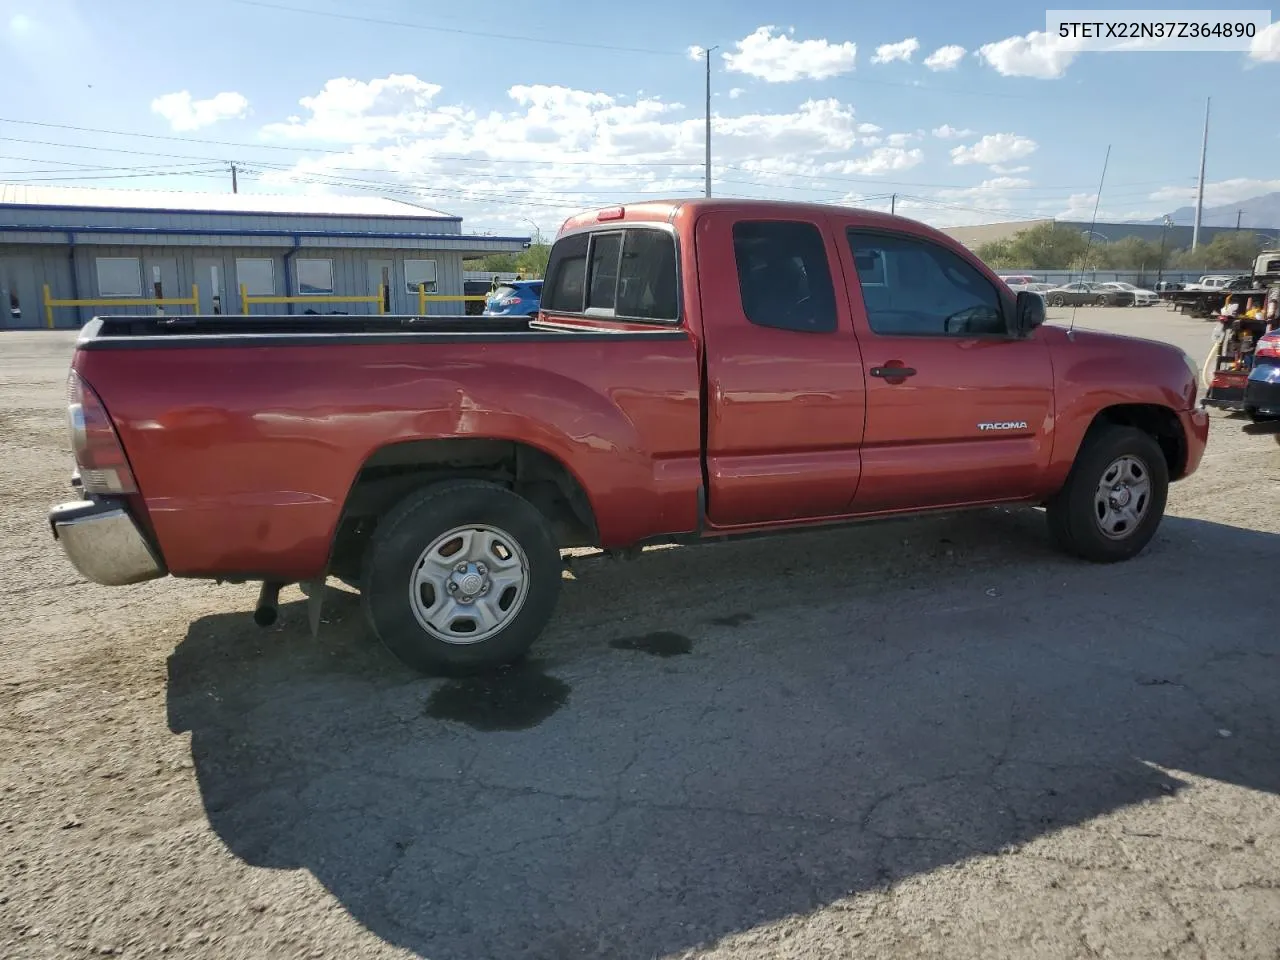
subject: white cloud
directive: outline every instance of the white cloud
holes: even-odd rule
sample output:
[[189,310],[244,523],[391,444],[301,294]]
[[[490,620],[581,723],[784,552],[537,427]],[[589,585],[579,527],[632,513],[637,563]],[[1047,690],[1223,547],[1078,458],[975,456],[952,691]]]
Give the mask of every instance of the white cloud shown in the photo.
[[1054,79],[1063,76],[1077,54],[1046,33],[1034,31],[1024,36],[1015,36],[981,46],[977,52],[979,57],[1004,76],[1019,76],[1043,79]]
[[299,102],[307,116],[305,120],[291,116],[286,122],[269,124],[263,130],[264,135],[274,138],[374,142],[398,135],[426,135],[450,127],[459,120],[458,108],[432,108],[432,102],[441,89],[439,85],[423,81],[412,75],[394,74],[366,82],[344,77],[329,80],[318,94],[301,98]]
[[972,136],[976,133],[969,129],[961,129],[953,127],[948,124],[944,124],[933,129],[932,132],[933,136],[942,139],[958,139]]
[[923,151],[918,148],[908,150],[897,147],[881,147],[873,150],[868,156],[844,163],[844,173],[874,175],[910,169],[921,163],[924,158]]
[[883,128],[873,123],[864,122],[857,125],[857,132],[863,134],[875,134],[882,131]]
[[925,66],[932,71],[947,71],[956,69],[966,54],[966,49],[959,45],[947,45],[937,49],[923,60]]
[[1266,62],[1280,61],[1280,20],[1271,24],[1253,38],[1250,45],[1249,57],[1254,60]]
[[991,164],[988,169],[998,174],[1015,174],[1029,171],[1030,167],[1025,165],[1013,166],[1008,166],[1001,164]]
[[730,90],[728,96],[729,94],[730,99],[738,99],[746,91],[742,88],[735,87]]
[[220,92],[210,99],[194,100],[188,90],[163,95],[154,99],[151,104],[152,111],[165,118],[174,131],[194,131],[211,125],[223,120],[241,118],[247,115],[250,102],[239,92]]
[[[1248,178],[1235,178],[1214,182],[1205,182],[1205,207],[1211,207],[1235,203],[1280,190],[1280,179],[1267,180]],[[1192,187],[1165,187],[1153,192],[1148,199],[1168,205],[1179,205],[1194,204],[1197,188]]]
[[911,37],[895,43],[883,44],[877,47],[871,62],[878,64],[887,63],[895,61],[910,62],[913,55],[919,50],[920,44],[917,38]]
[[706,54],[706,49],[698,45],[692,45],[687,48],[687,54],[690,60],[701,61]]
[[889,135],[885,138],[885,142],[891,147],[899,148],[904,147],[911,142],[920,138],[920,133],[894,133]]
[[857,47],[854,42],[833,43],[824,39],[796,41],[786,34],[780,32],[775,35],[773,26],[761,26],[751,34],[735,43],[738,52],[724,52],[723,58],[729,71],[753,76],[771,83],[796,81],[802,79],[821,80],[851,72],[855,69]]
[[998,133],[985,136],[971,146],[957,146],[951,150],[952,163],[956,165],[976,164],[997,165],[1024,158],[1038,150],[1038,145],[1033,139],[1010,133]]

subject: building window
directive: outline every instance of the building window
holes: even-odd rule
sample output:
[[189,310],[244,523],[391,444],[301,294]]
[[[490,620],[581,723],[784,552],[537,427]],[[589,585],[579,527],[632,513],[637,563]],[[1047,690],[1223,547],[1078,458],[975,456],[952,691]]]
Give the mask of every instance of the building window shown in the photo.
[[733,239],[742,308],[748,320],[754,325],[798,332],[833,332],[838,328],[834,286],[822,234],[813,223],[785,221],[743,221],[733,224]]
[[330,295],[334,293],[333,272],[333,262],[329,259],[297,259],[298,294],[303,296],[320,295]]
[[272,259],[245,258],[236,260],[236,273],[238,285],[243,286],[249,296],[272,296],[276,294],[274,279],[274,265]]
[[437,265],[435,260],[419,259],[406,259],[404,264],[406,292],[415,296],[422,290],[429,295],[437,292]]
[[142,296],[140,261],[136,258],[97,258],[96,266],[99,296],[105,298],[115,297],[128,298],[137,298]]

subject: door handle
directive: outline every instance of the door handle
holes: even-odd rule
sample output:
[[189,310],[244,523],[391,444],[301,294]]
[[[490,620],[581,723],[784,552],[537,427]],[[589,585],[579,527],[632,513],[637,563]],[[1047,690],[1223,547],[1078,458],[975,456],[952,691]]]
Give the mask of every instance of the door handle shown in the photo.
[[872,367],[869,372],[871,376],[889,379],[904,379],[916,375],[917,371],[913,368],[902,366],[888,366],[884,367]]

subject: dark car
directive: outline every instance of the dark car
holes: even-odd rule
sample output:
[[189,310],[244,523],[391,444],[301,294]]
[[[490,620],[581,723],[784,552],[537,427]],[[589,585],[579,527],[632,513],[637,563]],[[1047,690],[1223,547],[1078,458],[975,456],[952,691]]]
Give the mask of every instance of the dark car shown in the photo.
[[465,315],[478,315],[482,314],[487,304],[487,299],[491,289],[491,281],[485,280],[464,280],[464,295],[468,297],[485,297],[486,300],[466,300],[464,306]]
[[1128,291],[1105,287],[1101,284],[1085,282],[1075,282],[1050,289],[1043,294],[1047,304],[1054,307],[1095,305],[1100,306],[1131,306],[1134,302],[1134,294]]

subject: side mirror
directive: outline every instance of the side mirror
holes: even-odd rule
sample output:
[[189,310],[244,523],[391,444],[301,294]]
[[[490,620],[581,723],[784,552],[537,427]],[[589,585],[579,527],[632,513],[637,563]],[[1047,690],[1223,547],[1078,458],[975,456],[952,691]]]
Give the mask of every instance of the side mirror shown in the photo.
[[1028,291],[1018,291],[1016,295],[1016,302],[1015,333],[1020,336],[1027,336],[1037,327],[1044,323],[1046,316],[1045,302],[1042,296],[1034,292]]

